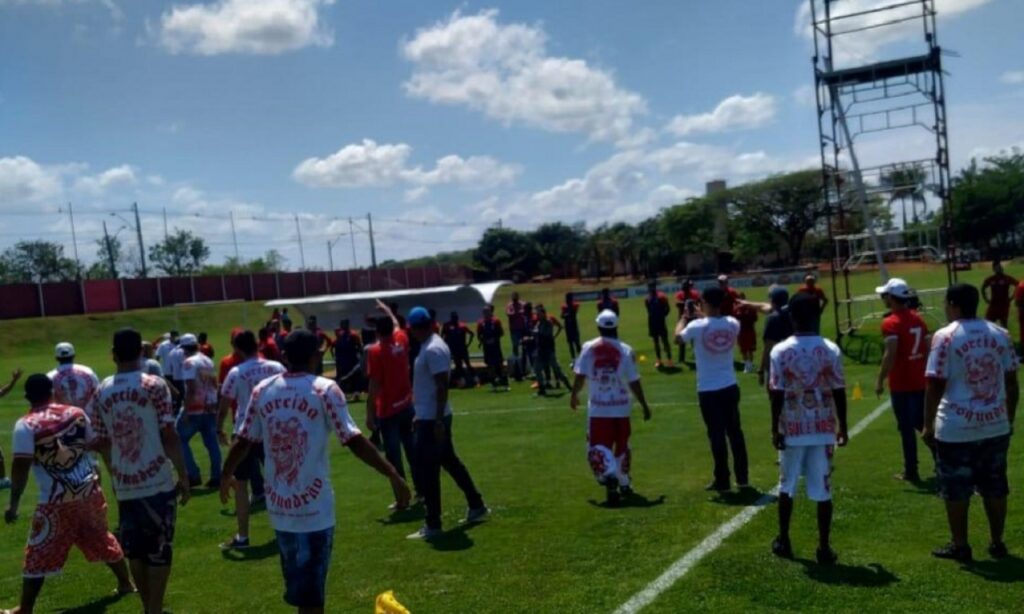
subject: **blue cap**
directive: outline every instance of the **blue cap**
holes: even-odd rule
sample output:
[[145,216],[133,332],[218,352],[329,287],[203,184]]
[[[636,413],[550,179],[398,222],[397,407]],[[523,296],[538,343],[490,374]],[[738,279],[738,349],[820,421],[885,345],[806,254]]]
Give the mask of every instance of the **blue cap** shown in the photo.
[[407,322],[410,326],[420,326],[431,323],[432,319],[427,309],[423,307],[415,307],[408,313]]
[[772,304],[777,307],[786,305],[789,300],[789,294],[787,288],[780,286],[773,286],[769,292],[769,297]]

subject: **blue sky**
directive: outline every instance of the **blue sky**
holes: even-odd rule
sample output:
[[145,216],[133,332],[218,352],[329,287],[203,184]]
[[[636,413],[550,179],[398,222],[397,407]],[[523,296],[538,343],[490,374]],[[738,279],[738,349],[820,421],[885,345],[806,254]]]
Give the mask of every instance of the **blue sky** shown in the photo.
[[[818,164],[809,41],[801,26],[805,5],[801,0],[646,1],[579,0],[498,2],[294,0],[227,0],[183,3],[113,0],[0,0],[0,213],[0,248],[22,238],[45,237],[73,246],[63,204],[74,203],[82,260],[93,261],[103,219],[113,233],[124,224],[107,212],[139,203],[147,243],[162,237],[161,209],[167,208],[170,226],[198,231],[211,243],[215,263],[234,252],[226,213],[233,210],[243,259],[276,247],[294,268],[301,263],[293,220],[299,215],[308,267],[327,267],[326,242],[348,231],[347,216],[375,215],[380,260],[471,247],[486,227],[498,222],[525,229],[545,221],[638,221],[662,207],[702,192],[705,181],[720,177],[734,184],[769,174]],[[946,58],[953,165],[1024,142],[1024,3],[1014,0],[938,0],[940,43],[961,56]],[[881,58],[911,50],[919,32],[900,30],[868,34],[845,52],[849,61]],[[932,150],[921,135],[892,133],[865,153],[918,150],[926,158]],[[352,265],[349,238],[343,237],[333,253],[338,266]],[[357,231],[358,265],[368,264],[365,236]],[[846,0],[838,5],[874,6],[883,0]]]

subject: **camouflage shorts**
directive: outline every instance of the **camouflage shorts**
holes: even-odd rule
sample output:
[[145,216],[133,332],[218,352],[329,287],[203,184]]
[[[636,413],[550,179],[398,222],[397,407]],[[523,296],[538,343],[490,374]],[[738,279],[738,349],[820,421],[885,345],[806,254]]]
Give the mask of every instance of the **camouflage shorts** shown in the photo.
[[984,498],[1005,498],[1009,493],[1007,474],[1007,459],[1010,435],[996,437],[970,442],[936,442],[936,469],[940,497],[948,501],[967,501],[975,491]]

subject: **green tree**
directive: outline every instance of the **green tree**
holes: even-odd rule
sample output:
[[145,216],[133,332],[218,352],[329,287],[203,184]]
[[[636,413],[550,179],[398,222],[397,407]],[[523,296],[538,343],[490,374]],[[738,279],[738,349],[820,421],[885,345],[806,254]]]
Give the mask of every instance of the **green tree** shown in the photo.
[[666,209],[661,216],[661,224],[665,238],[676,260],[677,269],[684,270],[686,257],[691,254],[700,255],[706,263],[714,260],[716,251],[715,240],[715,222],[723,197],[721,192],[707,196],[691,199],[681,204]]
[[1024,152],[1016,148],[1010,152],[985,159],[980,165],[975,159],[954,178],[951,196],[952,223],[956,240],[960,243],[986,249],[994,246],[1001,251],[1020,251],[1021,224],[1024,219]]
[[200,237],[187,230],[177,229],[164,240],[151,247],[149,251],[150,261],[163,273],[170,276],[188,276],[200,272],[205,262],[209,257],[210,251],[204,240]]
[[745,234],[756,236],[757,243],[763,241],[763,234],[766,228],[787,246],[790,263],[797,264],[802,256],[804,242],[808,234],[827,218],[827,209],[823,200],[820,170],[807,170],[772,176],[766,179],[741,186],[729,191],[738,217],[738,224]]
[[110,236],[108,245],[107,239],[101,237],[96,240],[96,253],[97,261],[90,266],[86,274],[89,279],[117,279],[119,275],[119,269],[124,258],[122,241],[116,236]]
[[[916,165],[901,165],[881,174],[880,183],[889,193],[888,205],[891,211],[892,204],[898,201],[901,205],[901,228],[907,229],[910,223],[916,223],[928,213],[927,206],[927,201],[924,196],[924,186],[926,178],[925,170],[921,167]],[[911,206],[911,217],[908,221],[907,208],[908,201]],[[921,211],[919,215],[918,209],[920,204]]]
[[21,241],[12,247],[6,249],[0,256],[0,271],[5,282],[33,282],[37,283],[72,280],[78,276],[78,267],[75,261],[64,256],[64,245],[47,241],[35,240],[33,241]]
[[474,261],[479,269],[487,273],[491,278],[512,277],[528,278],[536,273],[539,262],[539,253],[536,245],[529,235],[515,230],[502,228],[490,228],[484,234],[474,252]]
[[550,273],[557,265],[566,271],[574,270],[581,254],[584,240],[585,230],[582,224],[570,226],[560,222],[555,222],[541,225],[529,235],[537,247],[539,260],[538,267],[541,272]]

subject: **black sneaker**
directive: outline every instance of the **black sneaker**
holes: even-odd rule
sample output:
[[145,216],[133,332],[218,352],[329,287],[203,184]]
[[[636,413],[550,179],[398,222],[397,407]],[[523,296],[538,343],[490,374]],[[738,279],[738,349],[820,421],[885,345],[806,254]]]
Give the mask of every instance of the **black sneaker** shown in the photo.
[[972,549],[969,545],[957,546],[952,542],[942,547],[933,551],[932,555],[936,558],[952,560],[962,563],[969,563],[973,561]]
[[1009,552],[1004,542],[992,542],[988,548],[988,552],[991,558],[998,560],[1003,559],[1009,556]]
[[727,482],[724,483],[716,481],[712,481],[705,487],[705,491],[712,492],[725,492],[731,490],[731,485]]
[[610,477],[605,481],[606,493],[606,502],[609,507],[617,507],[621,502],[621,498],[618,489],[618,481],[616,477]]
[[197,488],[201,486],[202,486],[202,482],[201,478],[197,477],[198,478],[189,478],[189,484],[190,488]]
[[818,564],[824,566],[834,565],[838,560],[838,555],[829,547],[823,548],[818,548],[816,551],[816,559]]
[[620,486],[619,491],[620,495],[627,498],[633,496],[634,492],[631,486]]
[[781,558],[792,559],[793,557],[793,553],[790,541],[788,539],[784,540],[780,537],[776,537],[771,544],[771,550],[774,555]]
[[204,487],[208,489],[220,489],[220,479],[212,479],[207,481]]

